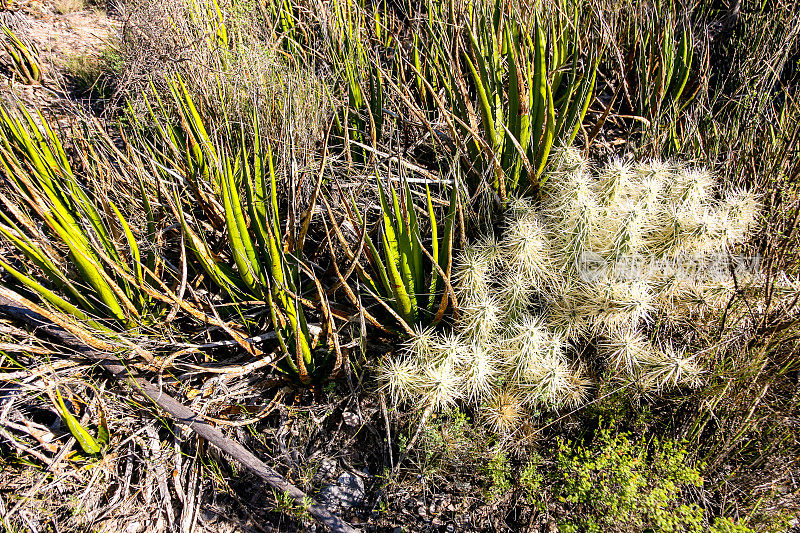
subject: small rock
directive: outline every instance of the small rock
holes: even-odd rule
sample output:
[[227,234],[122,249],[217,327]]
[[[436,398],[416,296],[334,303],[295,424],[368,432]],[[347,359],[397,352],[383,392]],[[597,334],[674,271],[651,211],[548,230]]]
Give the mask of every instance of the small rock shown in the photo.
[[337,467],[337,462],[329,457],[324,457],[321,461],[317,471],[314,476],[320,479],[331,479],[334,477]]
[[339,477],[336,484],[327,486],[322,489],[318,495],[318,499],[322,505],[332,511],[339,509],[349,509],[361,505],[364,501],[366,496],[363,482],[359,477],[349,472],[344,472]]
[[360,505],[366,497],[364,484],[361,478],[349,472],[343,472],[337,480],[337,483],[341,489],[344,499],[343,506],[350,507],[354,507]]
[[351,427],[355,427],[359,426],[361,421],[359,416],[357,414],[347,411],[343,411],[342,416],[343,420],[346,425]]
[[457,490],[464,492],[469,492],[473,489],[471,483],[467,482],[456,482],[454,485]]
[[216,513],[212,510],[208,508],[204,508],[206,509],[201,509],[200,514],[200,518],[202,522],[212,522],[216,517]]
[[322,488],[316,498],[320,504],[330,511],[336,513],[339,509],[340,504],[339,500],[338,487],[334,485],[329,485]]

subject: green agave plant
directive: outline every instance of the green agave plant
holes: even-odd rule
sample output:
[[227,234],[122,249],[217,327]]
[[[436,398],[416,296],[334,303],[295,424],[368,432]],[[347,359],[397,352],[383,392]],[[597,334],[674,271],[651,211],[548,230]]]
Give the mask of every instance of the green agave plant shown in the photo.
[[644,27],[635,26],[628,29],[627,41],[632,51],[627,71],[629,75],[626,84],[631,100],[631,107],[636,114],[651,121],[658,121],[671,105],[676,109],[683,109],[694,96],[685,94],[694,59],[694,43],[691,29],[687,23],[680,24],[674,8],[670,2],[664,9],[651,11],[646,19]]
[[[469,43],[462,55],[469,70],[478,99],[484,138],[494,157],[495,180],[493,186],[503,197],[518,188],[523,177],[535,190],[554,143],[569,145],[574,140],[593,96],[599,53],[595,47],[588,47],[584,53],[577,36],[578,6],[561,1],[562,13],[574,12],[573,24],[560,15],[546,22],[536,16],[528,23],[505,11],[502,2],[497,2],[491,11],[475,8],[466,27]],[[461,121],[467,122],[468,116],[464,114]],[[474,149],[478,150],[482,147],[476,142]]]
[[[56,133],[40,113],[37,117],[41,127],[25,108],[18,108],[21,118],[3,105],[0,109],[0,168],[6,179],[7,188],[0,193],[0,235],[44,275],[48,282],[43,283],[38,273],[13,264],[12,260],[0,259],[0,267],[19,283],[62,312],[84,321],[98,329],[129,328],[150,323],[157,317],[159,310],[145,286],[155,270],[155,258],[151,252],[142,253],[133,230],[120,209],[112,200],[87,186],[91,181],[91,167],[86,182],[76,174]],[[84,151],[84,160],[101,161],[103,156],[88,143],[75,149]],[[145,193],[139,206],[152,221],[152,211]]]
[[[335,116],[336,133],[345,140],[347,150],[349,155],[358,161],[366,161],[369,154],[363,145],[376,147],[381,138],[384,120],[385,91],[382,70],[379,65],[379,60],[369,49],[380,38],[381,27],[378,20],[368,13],[362,0],[348,0],[332,4],[333,11],[327,40],[325,44],[327,52],[344,83],[347,93],[347,103]],[[356,146],[351,146],[350,141],[354,141]],[[374,14],[379,13],[376,7]]]
[[[381,208],[380,239],[377,247],[367,231],[360,230],[366,256],[372,271],[372,275],[358,265],[358,272],[370,292],[388,307],[404,330],[411,333],[414,325],[422,327],[436,324],[441,321],[449,305],[456,307],[455,296],[449,284],[449,279],[452,266],[453,232],[458,199],[456,186],[452,187],[448,211],[440,227],[431,197],[430,189],[426,186],[426,212],[431,229],[431,251],[424,248],[424,234],[420,228],[420,221],[414,207],[411,189],[408,183],[403,181],[401,195],[397,194],[394,186],[389,182],[389,193],[378,179],[378,188]],[[358,228],[365,227],[363,218],[353,203],[353,225]],[[353,252],[348,249],[349,255],[353,258]]]
[[307,63],[310,55],[309,51],[310,39],[301,21],[298,7],[293,0],[269,0],[266,4],[273,27],[284,49],[294,57],[299,59],[303,64]]
[[43,77],[41,67],[39,63],[36,50],[33,45],[24,41],[11,30],[7,26],[3,26],[4,39],[2,41],[3,47],[12,59],[15,70],[27,84],[41,84]]
[[205,29],[205,39],[209,49],[219,48],[225,50],[229,48],[233,42],[226,26],[223,13],[217,0],[189,0],[187,7],[190,20]]
[[[449,123],[449,139],[454,143],[466,142],[458,146],[474,190],[483,176],[491,176],[491,185],[504,202],[512,191],[529,186],[536,189],[553,144],[568,145],[575,139],[594,94],[595,80],[601,52],[597,43],[582,42],[579,36],[580,5],[563,0],[556,16],[546,19],[534,14],[526,18],[502,2],[469,5],[461,11],[446,2],[428,1],[423,8],[425,16],[418,20],[410,58],[397,54],[395,71],[411,73],[398,76],[415,81],[404,86],[384,80],[410,109],[412,117],[434,119],[437,112]],[[428,125],[434,139],[442,138],[442,132]]]
[[[316,13],[325,37],[322,50],[337,74],[348,97],[336,115],[336,133],[343,139],[348,157],[357,162],[366,162],[386,140],[389,121],[421,122],[438,152],[442,143],[457,148],[474,190],[487,175],[493,187],[503,200],[518,188],[536,187],[553,145],[568,145],[575,139],[592,100],[601,52],[599,44],[582,37],[583,9],[576,1],[562,0],[552,16],[524,15],[502,2],[460,5],[457,1],[429,0],[421,5],[407,4],[402,8],[411,17],[405,22],[383,3],[368,4],[362,0],[350,0],[332,3],[328,14]],[[297,32],[296,26],[282,22],[298,9],[288,0],[272,10],[274,22],[288,37]],[[412,25],[410,46],[398,40]],[[307,62],[311,49],[292,53]]]
[[[260,137],[257,120],[253,120],[252,149],[243,141],[245,133],[234,131],[228,122],[220,137],[212,137],[182,80],[176,79],[169,84],[174,111],[180,119],[180,125],[172,124],[172,112],[161,101],[157,107],[150,107],[151,118],[157,126],[149,141],[142,130],[140,139],[149,146],[150,156],[156,163],[162,178],[173,187],[168,202],[179,222],[195,263],[234,305],[246,328],[255,325],[243,316],[245,302],[258,302],[264,305],[277,338],[282,359],[278,366],[288,376],[304,384],[314,383],[328,378],[342,366],[333,321],[324,291],[314,273],[301,259],[303,243],[310,220],[308,216],[299,233],[295,232],[288,216],[282,226],[278,200],[276,167],[271,147]],[[323,334],[313,336],[303,305],[318,307],[323,319]],[[317,295],[314,303],[303,295],[303,280],[313,285]],[[224,235],[224,249],[207,237],[216,231]]]

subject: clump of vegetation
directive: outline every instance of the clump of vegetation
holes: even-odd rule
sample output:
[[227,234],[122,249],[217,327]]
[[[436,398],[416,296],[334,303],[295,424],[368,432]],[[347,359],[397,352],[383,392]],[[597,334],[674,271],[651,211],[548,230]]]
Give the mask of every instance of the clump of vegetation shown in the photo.
[[698,385],[702,370],[701,363],[665,331],[698,314],[722,312],[733,292],[727,253],[748,235],[759,209],[754,195],[737,189],[715,200],[715,181],[708,172],[674,163],[655,161],[631,164],[616,160],[593,175],[587,162],[573,150],[561,151],[547,177],[540,204],[528,199],[515,199],[506,210],[502,238],[487,236],[462,252],[456,262],[455,285],[462,311],[452,333],[440,334],[428,329],[418,331],[401,354],[383,362],[380,371],[394,402],[409,401],[437,411],[462,400],[478,408],[482,419],[499,433],[512,433],[532,410],[567,407],[575,408],[587,400],[591,382],[584,367],[591,362],[578,358],[581,344],[595,343],[598,355],[616,379],[634,381],[641,390],[658,391],[682,385]]
[[52,2],[54,11],[59,14],[62,15],[83,11],[87,8],[87,0],[56,0]]
[[474,424],[467,413],[456,407],[432,415],[419,437],[418,443],[413,450],[409,450],[409,442],[405,435],[399,435],[399,450],[410,453],[416,467],[425,481],[437,487],[443,487],[460,478],[468,475],[478,482],[478,486],[488,499],[495,499],[506,495],[512,487],[514,472],[514,463],[505,450],[496,446],[496,440],[483,426]]
[[[437,220],[430,189],[426,188],[426,221],[431,227],[431,251],[424,248],[423,238],[425,234],[420,228],[421,217],[415,213],[412,191],[408,183],[404,183],[400,195],[392,183],[387,184],[389,191],[378,181],[379,200],[382,212],[381,235],[376,247],[368,232],[362,230],[364,219],[355,204],[348,216],[364,241],[363,252],[372,268],[368,269],[355,260],[354,267],[369,294],[388,310],[394,320],[406,333],[413,334],[412,326],[426,326],[439,324],[452,304],[452,288],[449,281],[453,256],[453,243],[458,187],[451,187],[450,203],[443,221]],[[334,229],[336,234],[349,259],[355,259],[355,254],[339,229]],[[340,273],[340,283],[345,286],[348,297],[357,304],[352,290]],[[376,326],[386,329],[371,313],[365,312],[366,319]]]
[[[46,86],[19,91],[25,102],[0,105],[0,293],[50,318],[193,409],[242,445],[274,458],[280,474],[310,487],[334,481],[341,469],[356,472],[363,507],[400,500],[412,511],[385,507],[378,528],[433,529],[451,519],[457,530],[546,527],[586,531],[737,531],[784,526],[798,499],[792,471],[798,449],[798,191],[800,8],[797,0],[762,2],[620,1],[302,0],[173,0],[119,3],[123,23],[112,50],[58,62],[80,102],[61,101],[27,42],[4,33],[13,79]],[[75,469],[48,484],[31,475],[30,491],[6,490],[0,503],[6,528],[75,529],[139,530],[104,518],[123,508],[158,517],[144,529],[185,529],[207,514],[202,494],[264,493],[269,500],[251,510],[273,509],[303,524],[315,506],[295,492],[262,490],[178,422],[153,421],[136,390],[126,391],[76,355],[36,340],[46,330],[24,331],[3,321],[0,327],[0,378],[8,385],[0,419],[0,463],[31,473],[29,458],[55,472],[72,462],[102,462],[104,472]],[[622,433],[594,429],[598,413],[617,413]],[[371,386],[375,361],[391,406]],[[32,110],[31,99],[46,98],[48,112]],[[81,2],[62,0],[55,11],[70,11]],[[44,499],[50,516],[30,511]],[[702,161],[713,173],[677,161]]]
[[[685,532],[745,533],[755,531],[727,517],[716,518],[709,524],[702,507],[688,496],[704,485],[698,467],[691,464],[691,454],[682,446],[672,441],[635,439],[632,435],[601,427],[595,434],[590,444],[560,440],[553,470],[550,473],[549,495],[564,506],[558,530],[568,532],[600,532],[604,531],[633,532],[648,531]],[[534,474],[528,473],[529,480]]]
[[43,73],[38,56],[38,52],[32,43],[20,36],[5,25],[2,26],[3,33],[2,42],[3,47],[12,59],[12,65],[14,73],[21,78],[22,82],[31,85],[42,83]]
[[66,58],[63,67],[69,90],[79,98],[89,97],[94,100],[110,100],[114,94],[116,81],[121,69],[121,60],[118,51],[114,45],[110,45],[98,54],[77,54]]
[[309,65],[287,56],[276,45],[277,37],[272,19],[264,19],[261,2],[230,2],[214,0],[172,0],[158,3],[122,2],[120,7],[125,13],[127,22],[121,34],[119,45],[119,70],[115,86],[115,96],[131,114],[141,116],[148,114],[148,102],[152,104],[169,91],[169,84],[176,76],[182,79],[191,97],[202,104],[213,129],[227,122],[247,126],[252,124],[255,116],[263,135],[289,140],[295,145],[296,169],[305,173],[317,162],[317,144],[321,142],[331,113],[332,98],[328,87]]

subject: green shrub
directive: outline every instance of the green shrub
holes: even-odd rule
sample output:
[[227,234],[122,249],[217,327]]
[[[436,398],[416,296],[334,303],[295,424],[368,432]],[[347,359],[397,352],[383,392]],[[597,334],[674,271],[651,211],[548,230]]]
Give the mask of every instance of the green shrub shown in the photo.
[[[409,456],[413,461],[420,475],[434,485],[450,486],[455,481],[468,480],[482,488],[488,500],[509,490],[512,470],[508,461],[501,451],[495,448],[493,438],[485,432],[481,426],[473,424],[468,415],[457,407],[432,414],[421,433],[413,452]],[[408,438],[401,433],[398,438],[400,452],[408,452]]]
[[541,510],[545,510],[546,506],[542,498],[545,480],[544,475],[538,470],[542,459],[535,451],[533,455],[529,460],[525,467],[523,468],[519,477],[519,483],[523,491],[528,502]]
[[496,498],[501,496],[511,489],[511,470],[508,458],[502,451],[498,451],[485,466],[485,471],[491,483],[490,491],[489,493],[491,498]]
[[686,498],[692,489],[696,490],[704,484],[697,467],[692,466],[690,453],[681,445],[669,440],[634,440],[629,433],[616,433],[607,428],[600,428],[591,443],[559,441],[550,491],[554,499],[562,503],[565,509],[560,525],[562,531],[580,531],[599,532],[610,531],[627,532],[656,531],[661,532],[748,531],[752,530],[727,518],[718,519],[710,526],[701,507]]
[[470,423],[465,413],[458,409],[450,409],[432,417],[429,424],[423,430],[420,447],[425,463],[432,466],[445,462],[457,467],[462,464],[470,462],[470,456],[479,453],[472,438]]

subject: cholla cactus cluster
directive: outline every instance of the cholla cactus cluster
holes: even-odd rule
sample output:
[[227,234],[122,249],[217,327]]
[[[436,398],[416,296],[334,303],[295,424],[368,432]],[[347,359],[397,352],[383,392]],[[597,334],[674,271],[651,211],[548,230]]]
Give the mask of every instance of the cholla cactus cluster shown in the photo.
[[714,257],[726,257],[731,245],[745,238],[759,209],[755,198],[745,191],[734,191],[716,200],[715,181],[708,172],[658,160],[633,164],[618,159],[596,173],[578,153],[567,149],[557,156],[538,205],[527,199],[514,200],[506,212],[502,238],[484,237],[459,256],[455,278],[461,312],[452,332],[443,334],[421,329],[401,353],[382,362],[380,372],[393,402],[411,401],[436,411],[464,400],[476,407],[486,423],[499,433],[511,432],[530,410],[579,406],[586,401],[592,384],[577,353],[588,345],[620,379],[632,380],[648,391],[698,383],[701,371],[697,361],[661,333],[664,325],[724,307],[734,288],[728,269],[715,273],[707,268]]

